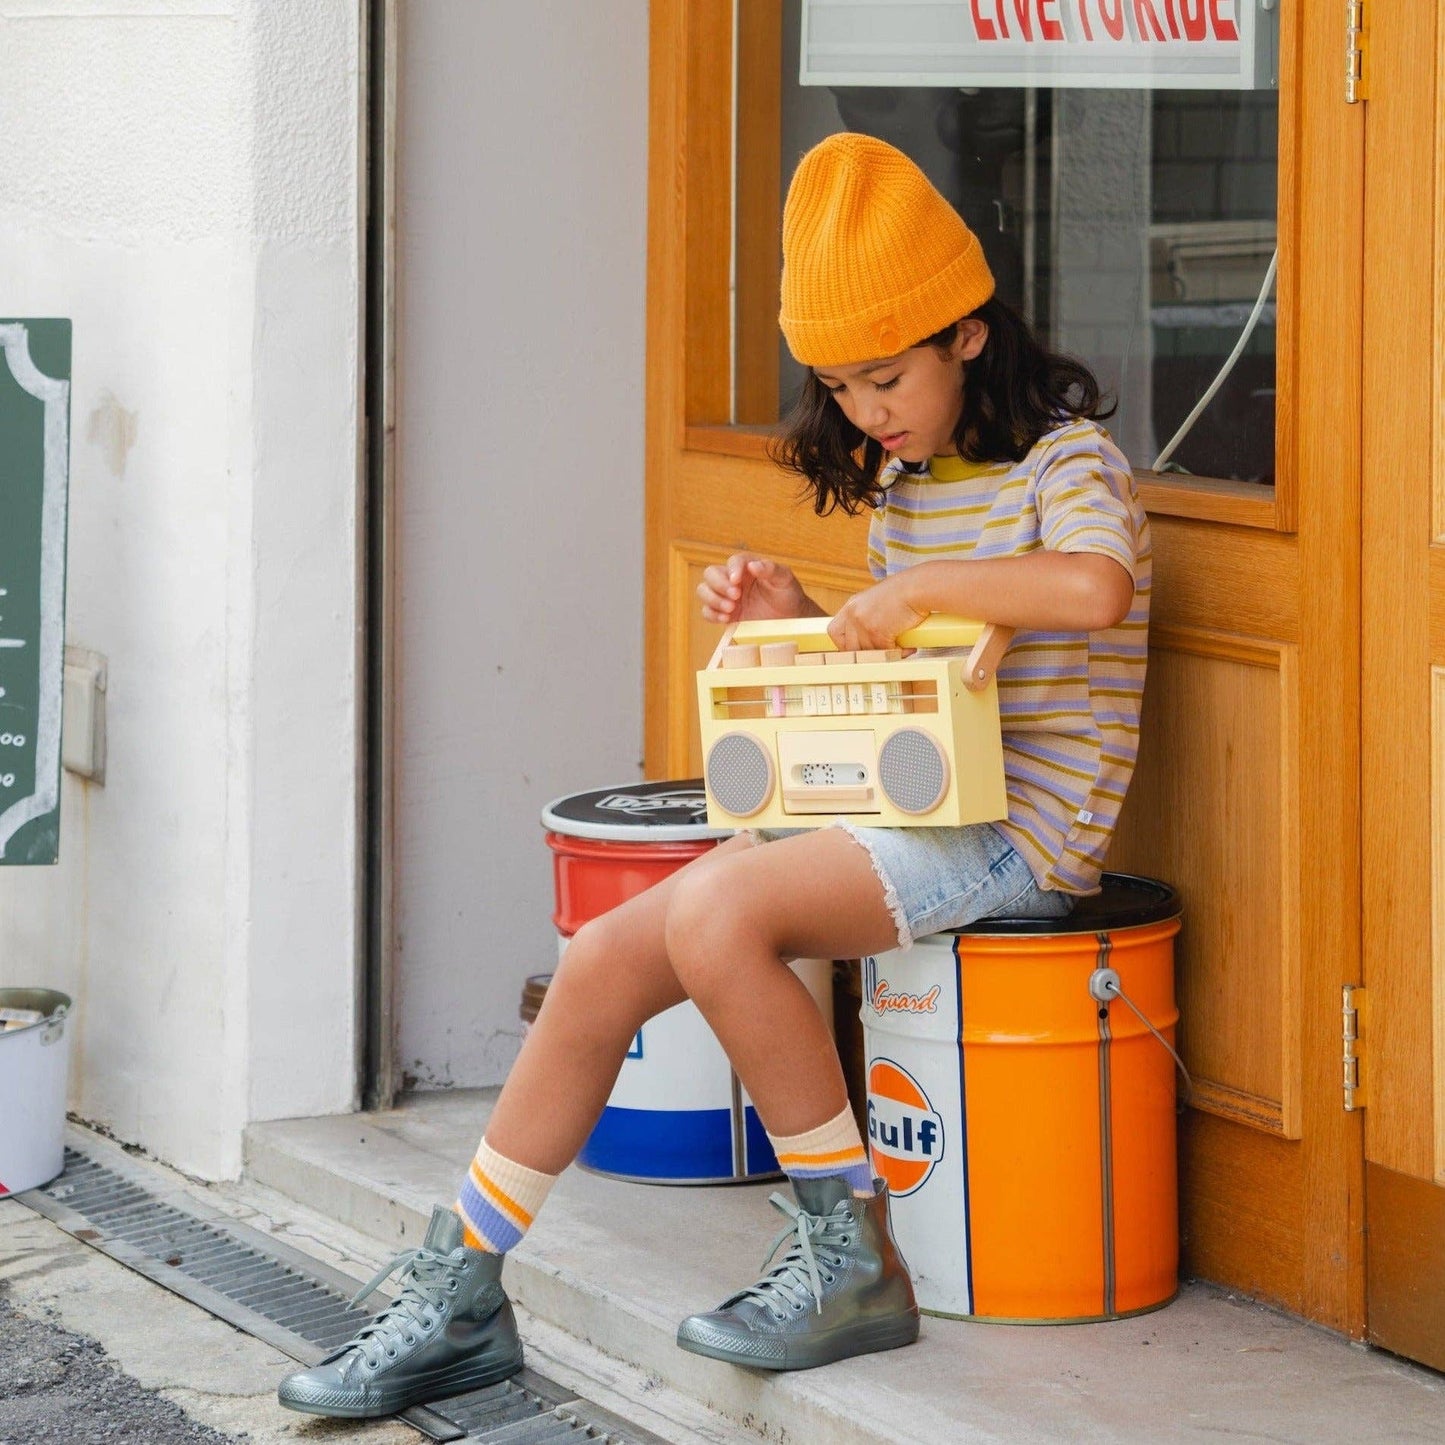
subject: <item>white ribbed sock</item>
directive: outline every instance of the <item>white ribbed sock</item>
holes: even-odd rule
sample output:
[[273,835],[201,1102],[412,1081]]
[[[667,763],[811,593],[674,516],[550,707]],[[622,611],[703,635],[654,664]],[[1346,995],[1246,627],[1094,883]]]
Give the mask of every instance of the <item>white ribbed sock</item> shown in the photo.
[[493,1150],[483,1137],[454,1206],[463,1223],[464,1242],[468,1248],[501,1254],[513,1248],[526,1232],[544,1202],[556,1176],[543,1174],[510,1160]]
[[873,1197],[873,1172],[850,1106],[846,1106],[835,1118],[812,1130],[799,1135],[782,1137],[769,1136],[781,1168],[792,1178],[814,1178],[836,1176],[845,1177],[856,1198]]

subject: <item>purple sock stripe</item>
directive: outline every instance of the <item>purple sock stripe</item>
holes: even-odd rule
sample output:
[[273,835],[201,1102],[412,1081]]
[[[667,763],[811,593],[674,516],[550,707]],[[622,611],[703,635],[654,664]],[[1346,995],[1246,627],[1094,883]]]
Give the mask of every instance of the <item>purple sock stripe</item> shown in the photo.
[[850,1168],[836,1168],[831,1170],[808,1173],[794,1169],[786,1171],[790,1179],[813,1179],[831,1177],[842,1178],[853,1192],[866,1195],[873,1193],[873,1171],[870,1165],[861,1164]]
[[812,1168],[791,1165],[785,1171],[790,1178],[801,1178],[812,1179],[830,1177],[840,1177],[846,1180],[852,1190],[871,1193],[873,1188],[873,1170],[865,1155],[854,1165],[833,1164]]
[[500,1253],[491,1242],[479,1233],[466,1215],[462,1201],[459,1197],[453,1202],[452,1209],[461,1223],[463,1231],[463,1243],[466,1248],[493,1253]]
[[871,1163],[866,1160],[841,1172],[842,1176],[854,1191],[861,1194],[871,1195],[873,1191],[874,1172]]
[[516,1245],[522,1237],[522,1231],[505,1216],[487,1201],[468,1175],[462,1182],[458,1203],[465,1220],[475,1234],[483,1239],[498,1253],[505,1253]]

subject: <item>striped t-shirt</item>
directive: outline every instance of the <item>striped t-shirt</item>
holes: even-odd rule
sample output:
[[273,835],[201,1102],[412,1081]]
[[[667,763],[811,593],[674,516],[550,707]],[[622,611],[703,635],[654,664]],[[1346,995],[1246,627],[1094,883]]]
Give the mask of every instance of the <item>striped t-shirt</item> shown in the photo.
[[1009,816],[996,825],[1027,861],[1041,887],[1078,895],[1097,891],[1107,848],[1135,762],[1146,664],[1151,565],[1149,526],[1127,461],[1102,427],[1076,418],[1042,436],[1022,462],[977,463],[937,456],[921,474],[891,467],[882,479],[888,490],[871,520],[868,548],[869,571],[879,580],[924,560],[1009,557],[1038,550],[1098,553],[1118,560],[1135,580],[1135,600],[1126,620],[1112,628],[1094,633],[1018,631],[997,673]]

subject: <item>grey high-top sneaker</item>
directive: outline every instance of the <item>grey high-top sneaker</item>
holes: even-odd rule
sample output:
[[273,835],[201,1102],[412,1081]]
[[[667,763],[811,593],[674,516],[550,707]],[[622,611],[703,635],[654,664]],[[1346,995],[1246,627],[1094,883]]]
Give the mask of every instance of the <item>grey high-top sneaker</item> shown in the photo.
[[353,1305],[368,1297],[387,1277],[400,1269],[401,1294],[352,1338],[314,1367],[285,1377],[278,1388],[279,1403],[293,1410],[332,1417],[367,1418],[392,1414],[412,1405],[495,1384],[522,1368],[523,1356],[513,1311],[500,1283],[503,1257],[463,1247],[461,1220],[450,1209],[436,1207],[421,1247],[400,1254],[353,1299]]
[[797,1205],[775,1192],[769,1201],[794,1221],[775,1241],[764,1262],[764,1269],[790,1234],[794,1241],[783,1257],[755,1285],[727,1299],[715,1311],[690,1317],[679,1326],[677,1344],[691,1352],[759,1369],[785,1370],[809,1368],[858,1354],[887,1350],[915,1342],[919,1332],[919,1318],[909,1273],[890,1231],[886,1185],[876,1179],[872,1199],[856,1199],[843,1178],[794,1181]]

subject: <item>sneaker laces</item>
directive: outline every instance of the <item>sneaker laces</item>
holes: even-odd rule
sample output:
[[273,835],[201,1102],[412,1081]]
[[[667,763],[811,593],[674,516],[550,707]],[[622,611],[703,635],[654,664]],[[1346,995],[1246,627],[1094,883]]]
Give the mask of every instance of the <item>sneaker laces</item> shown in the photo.
[[392,1356],[403,1337],[416,1328],[424,1333],[433,1323],[429,1310],[444,1311],[448,1280],[459,1266],[449,1258],[423,1246],[400,1253],[381,1269],[350,1301],[355,1308],[392,1275],[397,1273],[402,1292],[360,1330],[334,1358],[352,1349],[359,1349],[369,1366],[377,1368],[383,1355]]
[[[822,1283],[816,1260],[814,1239],[824,1244],[841,1242],[847,1237],[842,1233],[852,1221],[835,1213],[825,1216],[810,1214],[779,1193],[772,1193],[768,1202],[789,1216],[791,1221],[779,1234],[765,1256],[762,1267],[768,1271],[763,1278],[736,1297],[736,1302],[755,1301],[775,1314],[779,1300],[792,1310],[805,1305],[811,1296],[817,1313],[821,1314]],[[769,1265],[780,1247],[791,1236],[795,1241],[780,1261],[769,1271]]]

